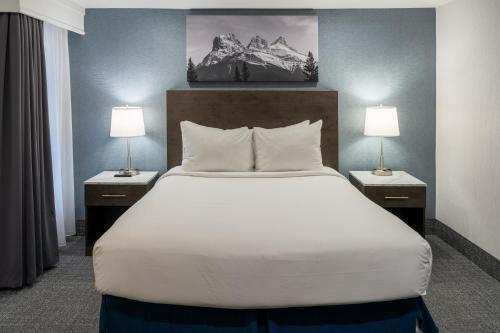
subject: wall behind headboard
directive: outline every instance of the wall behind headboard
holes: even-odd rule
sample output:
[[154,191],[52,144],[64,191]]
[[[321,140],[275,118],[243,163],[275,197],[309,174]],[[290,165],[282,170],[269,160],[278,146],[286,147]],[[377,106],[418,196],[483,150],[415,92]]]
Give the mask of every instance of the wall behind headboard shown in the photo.
[[394,169],[405,169],[428,183],[428,217],[434,217],[435,193],[435,9],[427,9],[280,11],[230,10],[198,11],[172,10],[92,9],[86,11],[85,22],[86,32],[83,36],[71,33],[69,43],[72,89],[76,214],[78,219],[84,218],[83,181],[101,171],[124,167],[126,162],[126,147],[123,139],[109,138],[111,107],[126,104],[143,106],[147,135],[133,140],[132,147],[135,168],[165,171],[165,91],[169,89],[188,89],[185,70],[185,15],[190,14],[269,14],[286,15],[317,14],[319,18],[319,41],[320,81],[317,85],[280,83],[266,84],[199,84],[190,88],[239,89],[302,89],[339,90],[340,171],[345,174],[350,170],[366,170],[378,165],[378,139],[363,136],[365,107],[382,103],[398,106],[401,137],[386,139],[386,164]]

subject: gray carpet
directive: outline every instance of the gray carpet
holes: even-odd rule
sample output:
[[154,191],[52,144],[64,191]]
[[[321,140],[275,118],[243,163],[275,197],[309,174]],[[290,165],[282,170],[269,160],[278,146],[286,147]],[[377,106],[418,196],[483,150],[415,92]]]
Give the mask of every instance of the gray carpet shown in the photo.
[[0,290],[0,333],[15,332],[97,332],[100,302],[100,296],[95,292],[91,257],[84,257],[84,242],[83,237],[73,237],[61,252],[58,266],[45,272],[33,286],[15,290]]
[[[0,290],[0,332],[97,332],[98,322],[100,297],[94,290],[91,258],[83,256],[84,250],[82,237],[74,237],[62,251],[59,266],[46,272],[34,286],[17,290]],[[429,236],[428,239],[433,249],[434,261],[432,280],[425,301],[436,323],[442,332],[500,332],[500,282],[492,278],[452,248],[435,236]]]
[[427,238],[432,247],[434,260],[433,269],[428,294],[424,299],[436,323],[442,332],[468,332],[473,333],[490,332],[500,333],[500,281],[496,280],[436,236],[428,236]]

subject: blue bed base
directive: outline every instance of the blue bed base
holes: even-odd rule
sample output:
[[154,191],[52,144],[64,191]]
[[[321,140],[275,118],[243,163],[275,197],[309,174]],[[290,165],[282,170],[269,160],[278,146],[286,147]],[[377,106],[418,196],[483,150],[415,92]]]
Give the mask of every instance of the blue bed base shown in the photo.
[[418,320],[423,333],[430,333],[439,332],[422,299],[415,298],[393,301],[362,304],[313,307],[249,310],[239,310],[208,308],[147,303],[107,295],[103,295],[100,314],[100,333],[153,332],[184,333],[307,333],[415,333],[416,321]]

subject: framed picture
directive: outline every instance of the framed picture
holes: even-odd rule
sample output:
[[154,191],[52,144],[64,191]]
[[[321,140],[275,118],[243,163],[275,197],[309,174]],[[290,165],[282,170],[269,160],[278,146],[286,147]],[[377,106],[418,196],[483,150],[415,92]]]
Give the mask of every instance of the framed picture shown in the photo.
[[186,44],[187,52],[187,81],[192,82],[231,82],[305,82],[318,82],[318,16],[282,16],[266,15],[262,16],[226,15],[188,15],[186,21],[187,40]]

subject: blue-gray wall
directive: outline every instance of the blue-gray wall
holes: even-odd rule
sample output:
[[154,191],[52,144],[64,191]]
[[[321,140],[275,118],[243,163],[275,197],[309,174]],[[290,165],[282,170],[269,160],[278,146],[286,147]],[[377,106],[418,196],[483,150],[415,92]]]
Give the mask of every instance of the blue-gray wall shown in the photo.
[[[378,164],[378,139],[363,136],[365,107],[381,104],[398,106],[401,137],[386,139],[386,164],[394,169],[406,170],[428,183],[428,217],[434,217],[435,210],[435,9],[396,9],[391,10],[250,11],[209,11],[214,14],[317,14],[319,18],[319,42],[320,82],[314,87],[297,84],[252,84],[236,88],[269,89],[306,89],[339,90],[340,171],[345,174],[350,170],[368,170]],[[126,104],[143,106],[147,136],[133,140],[134,167],[144,170],[166,170],[165,127],[165,92],[169,89],[191,89],[186,81],[185,66],[185,16],[194,12],[178,10],[95,9],[86,11],[84,36],[71,33],[69,38],[72,96],[76,206],[77,219],[84,219],[83,181],[103,170],[111,170],[124,167],[126,162],[126,148],[124,139],[109,138],[111,107]],[[235,88],[232,84],[206,85],[191,88]]]

